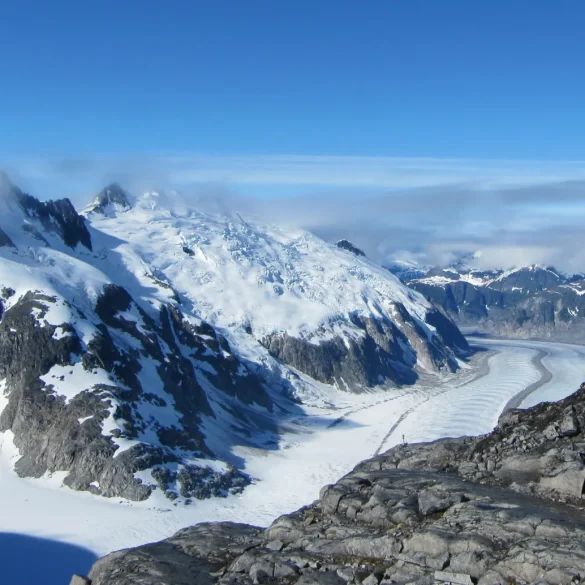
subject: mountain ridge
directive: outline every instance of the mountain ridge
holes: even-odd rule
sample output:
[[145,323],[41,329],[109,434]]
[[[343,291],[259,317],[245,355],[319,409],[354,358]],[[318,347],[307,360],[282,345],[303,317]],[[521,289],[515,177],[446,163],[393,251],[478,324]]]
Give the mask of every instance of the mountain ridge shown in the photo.
[[424,295],[427,299],[443,309],[460,327],[474,328],[482,332],[504,337],[542,339],[570,342],[579,342],[585,333],[585,299],[582,298],[585,282],[582,274],[566,275],[553,268],[535,264],[507,270],[478,270],[461,262],[452,266],[431,268],[423,274],[403,275],[403,279],[410,287]]
[[2,390],[0,429],[15,455],[12,465],[19,476],[39,478],[66,471],[65,485],[99,495],[144,501],[157,490],[168,498],[182,502],[240,491],[250,481],[229,448],[235,443],[259,447],[278,444],[278,422],[300,413],[299,400],[321,398],[323,383],[332,391],[358,391],[413,383],[421,374],[433,376],[456,369],[469,347],[451,320],[376,264],[328,244],[309,234],[259,226],[241,218],[204,214],[192,209],[173,210],[166,205],[173,198],[153,191],[133,200],[117,187],[108,186],[80,216],[68,200],[41,202],[5,181],[1,225],[7,244],[0,248],[0,351]]

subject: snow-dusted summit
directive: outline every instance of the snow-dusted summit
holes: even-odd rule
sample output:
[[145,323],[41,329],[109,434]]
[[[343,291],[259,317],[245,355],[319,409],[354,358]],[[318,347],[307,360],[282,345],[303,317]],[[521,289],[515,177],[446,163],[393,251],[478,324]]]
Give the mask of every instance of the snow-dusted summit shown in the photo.
[[448,267],[437,267],[427,270],[425,274],[413,274],[404,279],[409,286],[420,292],[433,303],[441,307],[459,326],[476,328],[489,333],[510,337],[531,338],[551,338],[561,341],[582,342],[585,331],[585,281],[582,274],[567,275],[549,266],[532,265],[515,267],[510,269],[482,270],[473,267],[473,260],[478,258],[476,254]]
[[116,183],[112,183],[100,191],[96,197],[81,213],[88,215],[94,213],[106,215],[110,215],[118,211],[122,211],[127,209],[131,206],[130,197],[126,191]]
[[147,193],[133,201],[119,186],[110,186],[79,216],[69,201],[41,202],[19,190],[4,177],[0,186],[0,427],[5,452],[12,450],[15,468],[20,475],[38,477],[58,471],[66,472],[66,485],[103,495],[143,499],[159,488],[170,498],[201,498],[241,489],[249,479],[230,464],[242,464],[232,453],[232,445],[275,445],[279,421],[296,413],[298,400],[326,391],[360,391],[381,384],[389,386],[414,382],[420,374],[457,369],[456,353],[466,349],[466,342],[452,322],[415,291],[410,290],[385,269],[354,253],[326,243],[307,232],[258,225],[239,216],[209,215],[173,203],[177,194]]

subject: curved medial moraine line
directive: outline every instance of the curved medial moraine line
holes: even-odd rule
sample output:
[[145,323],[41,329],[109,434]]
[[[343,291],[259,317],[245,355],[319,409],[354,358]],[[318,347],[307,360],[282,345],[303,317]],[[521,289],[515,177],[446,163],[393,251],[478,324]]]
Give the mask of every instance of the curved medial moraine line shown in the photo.
[[[544,358],[550,355],[550,351],[540,350],[531,358],[531,362],[540,376],[539,379],[532,383],[512,397],[506,404],[502,413],[510,409],[516,408],[530,395],[552,379],[552,373],[546,368],[542,362]],[[414,412],[420,408],[423,404],[436,397],[454,391],[462,386],[455,387],[451,386],[437,392],[429,394],[403,413],[393,425],[384,437],[375,452],[373,456],[379,455],[383,450],[389,439],[400,425]],[[486,362],[487,368],[481,370],[473,380],[467,381],[464,386],[486,376],[490,373],[489,363]]]
[[[423,400],[422,400],[402,414],[390,429],[386,435],[385,435],[380,444],[372,456],[376,456],[380,454],[380,452],[387,441],[394,432],[399,425],[422,404],[430,399],[430,396]],[[443,391],[447,392],[448,390]]]
[[411,414],[423,404],[427,402],[431,399],[460,387],[463,385],[469,384],[489,375],[490,371],[489,363],[489,359],[498,353],[498,350],[490,350],[491,353],[487,354],[485,359],[480,361],[476,374],[473,378],[455,386],[449,386],[442,391],[432,392],[428,393],[425,397],[403,413],[393,425],[384,437],[373,455],[374,456],[379,455],[387,441],[392,435],[401,423]]
[[519,408],[526,398],[552,379],[553,375],[543,364],[542,360],[550,355],[550,351],[538,350],[538,353],[531,359],[532,363],[536,368],[540,375],[540,379],[530,385],[510,399],[503,409],[502,414],[509,410]]
[[[444,381],[441,385],[448,383],[449,387],[442,391],[429,392],[428,389],[418,389],[419,392],[427,391],[425,398],[420,401],[403,414],[387,435],[388,438],[400,422],[406,418],[407,414],[413,411],[421,404],[427,401],[431,398],[441,394],[449,390],[452,390],[476,381],[490,374],[489,359],[500,351],[491,348],[477,363],[477,369],[472,378],[453,384],[453,380]],[[366,404],[353,409],[349,410],[333,421],[326,427],[329,429],[333,428],[343,423],[352,415],[360,411],[368,409],[403,397],[407,394],[416,392],[418,390],[407,387],[400,392],[373,404]],[[383,442],[374,454],[377,455],[383,444]]]

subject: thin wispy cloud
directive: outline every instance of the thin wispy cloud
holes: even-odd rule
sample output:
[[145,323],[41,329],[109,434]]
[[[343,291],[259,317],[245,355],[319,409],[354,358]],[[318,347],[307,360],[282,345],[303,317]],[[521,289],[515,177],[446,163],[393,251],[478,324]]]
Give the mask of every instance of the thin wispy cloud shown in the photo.
[[58,177],[81,178],[116,175],[133,176],[139,171],[145,179],[162,180],[177,185],[214,182],[228,185],[354,187],[400,189],[473,182],[483,186],[528,185],[557,181],[580,180],[585,179],[585,161],[476,160],[468,159],[298,155],[285,155],[229,156],[189,154],[190,155],[107,156],[86,159],[73,157],[65,159],[36,158],[5,160],[5,166],[16,168],[21,173],[37,180],[50,180]]
[[491,161],[456,159],[331,156],[251,156],[245,157],[182,157],[165,159],[164,163],[171,169],[173,178],[179,182],[221,181],[237,184],[311,185],[349,187],[410,188],[472,181],[488,185],[512,185],[585,178],[585,166],[583,162],[565,161],[550,162],[534,161]]

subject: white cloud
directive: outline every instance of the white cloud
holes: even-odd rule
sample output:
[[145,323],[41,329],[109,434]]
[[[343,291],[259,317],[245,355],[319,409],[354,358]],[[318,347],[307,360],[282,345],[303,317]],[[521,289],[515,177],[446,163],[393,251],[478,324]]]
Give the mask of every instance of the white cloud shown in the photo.
[[172,156],[105,156],[89,158],[5,160],[3,164],[17,183],[40,198],[72,197],[78,205],[86,204],[105,183],[115,180],[134,193],[151,188],[178,188],[190,203],[207,209],[255,215],[266,221],[287,222],[303,226],[330,240],[347,238],[366,251],[371,258],[384,262],[396,257],[397,251],[423,262],[444,264],[457,253],[484,250],[483,263],[505,267],[533,262],[555,264],[568,270],[585,271],[585,237],[582,225],[585,214],[585,163],[577,161],[524,161],[344,156],[229,156],[187,154]]
[[35,158],[4,160],[4,166],[18,171],[20,175],[36,181],[53,179],[58,176],[79,177],[112,176],[132,177],[140,172],[145,178],[168,181],[177,187],[197,183],[221,183],[229,185],[351,187],[395,189],[414,188],[461,183],[473,183],[482,187],[532,185],[550,182],[585,179],[585,163],[580,161],[481,160],[467,159],[298,155],[221,155],[187,154],[188,155],[99,156],[88,159],[65,159]]

